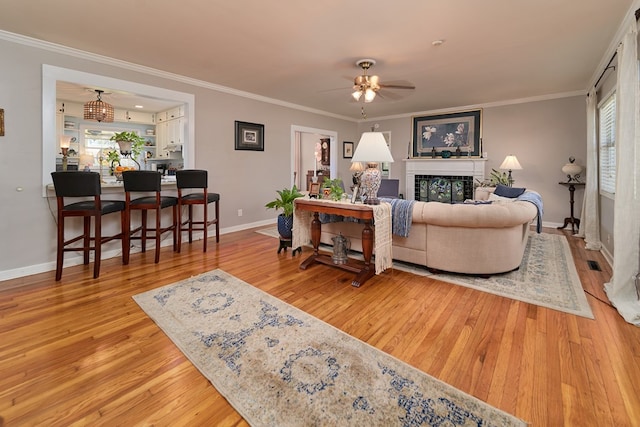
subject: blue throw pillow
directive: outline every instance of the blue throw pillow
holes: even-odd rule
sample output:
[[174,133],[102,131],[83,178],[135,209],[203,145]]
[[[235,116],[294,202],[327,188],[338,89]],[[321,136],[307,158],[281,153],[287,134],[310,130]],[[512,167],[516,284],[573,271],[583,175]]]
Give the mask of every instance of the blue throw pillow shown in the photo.
[[498,184],[494,193],[496,195],[503,197],[511,198],[515,198],[523,194],[526,189],[524,188],[509,187],[501,184]]

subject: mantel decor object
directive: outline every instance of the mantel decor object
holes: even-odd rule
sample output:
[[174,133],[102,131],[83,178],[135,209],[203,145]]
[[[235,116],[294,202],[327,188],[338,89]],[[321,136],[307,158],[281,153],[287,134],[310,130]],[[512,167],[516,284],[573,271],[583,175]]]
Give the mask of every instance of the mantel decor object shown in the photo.
[[413,117],[413,144],[412,157],[420,158],[430,154],[443,156],[445,151],[468,151],[470,156],[480,156],[481,150],[480,143],[482,110],[474,110],[452,113],[417,117]]

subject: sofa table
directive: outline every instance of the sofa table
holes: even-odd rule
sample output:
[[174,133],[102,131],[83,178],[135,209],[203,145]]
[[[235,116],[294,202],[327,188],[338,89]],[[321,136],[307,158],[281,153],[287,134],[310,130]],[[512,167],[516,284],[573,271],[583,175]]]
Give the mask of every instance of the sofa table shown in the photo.
[[[373,208],[369,205],[346,203],[329,203],[319,200],[298,198],[294,200],[296,210],[313,212],[313,218],[311,222],[311,240],[313,247],[313,254],[300,263],[300,269],[305,270],[313,264],[318,263],[332,266],[356,273],[356,277],[352,280],[352,286],[358,287],[375,274],[375,269],[371,263],[373,250],[374,234],[371,224],[374,217]],[[364,226],[362,233],[362,249],[364,262],[350,259],[344,264],[334,264],[331,256],[319,253],[319,248],[321,233],[321,223],[319,219],[319,213],[333,214],[352,217],[363,220]]]

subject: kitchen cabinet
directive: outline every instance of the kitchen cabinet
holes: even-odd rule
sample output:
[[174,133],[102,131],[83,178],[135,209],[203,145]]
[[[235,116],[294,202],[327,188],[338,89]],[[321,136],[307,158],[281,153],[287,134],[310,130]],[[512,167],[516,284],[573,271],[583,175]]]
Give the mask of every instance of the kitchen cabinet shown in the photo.
[[83,104],[63,101],[58,100],[56,104],[57,104],[57,112],[62,114],[65,116],[74,117],[82,119],[84,116],[84,108]]
[[167,135],[168,125],[166,120],[156,124],[156,150],[155,157],[161,159],[167,157],[165,152],[165,148],[167,143]]
[[159,159],[178,159],[182,160],[182,146],[184,142],[184,131],[186,121],[184,117],[184,107],[182,106],[165,111],[156,114],[156,153],[155,157]]
[[180,118],[184,117],[184,108],[183,106],[179,106],[167,111],[167,120],[171,120]]
[[140,111],[127,110],[119,109],[114,109],[114,122],[132,123],[147,124],[155,124],[155,118],[153,113],[149,113]]
[[155,124],[155,118],[153,113],[149,113],[140,111],[127,111],[126,113],[127,121],[132,123],[149,124]]

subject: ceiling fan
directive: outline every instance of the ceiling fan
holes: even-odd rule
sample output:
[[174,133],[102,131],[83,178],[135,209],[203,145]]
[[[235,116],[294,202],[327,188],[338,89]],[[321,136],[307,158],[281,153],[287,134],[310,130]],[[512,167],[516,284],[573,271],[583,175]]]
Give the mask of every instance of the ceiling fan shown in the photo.
[[395,82],[381,83],[377,75],[368,75],[367,72],[377,62],[373,59],[360,59],[355,64],[363,70],[363,74],[355,77],[352,96],[358,102],[364,95],[364,102],[369,103],[373,101],[378,93],[383,97],[387,96],[393,99],[393,95],[388,92],[379,93],[383,89],[415,89],[415,86],[407,82]]

